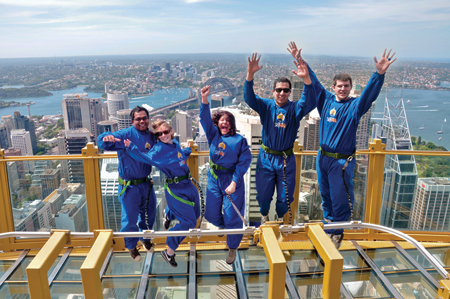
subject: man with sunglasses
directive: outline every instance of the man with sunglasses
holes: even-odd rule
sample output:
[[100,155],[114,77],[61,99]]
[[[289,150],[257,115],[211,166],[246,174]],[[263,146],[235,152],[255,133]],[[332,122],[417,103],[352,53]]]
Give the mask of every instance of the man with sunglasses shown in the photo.
[[[105,132],[98,137],[98,146],[108,151],[117,151],[119,163],[118,169],[119,175],[119,183],[118,194],[119,200],[122,206],[121,219],[121,232],[137,232],[140,230],[151,230],[155,221],[156,211],[156,197],[153,188],[153,183],[149,175],[152,169],[151,165],[140,162],[130,156],[129,152],[127,152],[123,141],[129,139],[138,147],[140,151],[148,151],[156,142],[154,135],[148,130],[149,122],[149,113],[144,107],[136,106],[130,113],[132,125],[131,127],[114,132]],[[141,257],[136,247],[139,238],[125,238],[125,246],[129,251],[132,258],[136,261],[140,261]],[[140,242],[146,250],[150,250],[153,245],[150,241],[141,239]]]
[[[274,100],[262,98],[254,94],[253,85],[254,74],[262,68],[259,64],[260,57],[254,52],[248,59],[248,72],[244,87],[244,101],[259,114],[262,127],[262,146],[258,156],[256,172],[256,180],[257,200],[260,206],[262,224],[269,220],[268,214],[275,188],[277,188],[277,201],[276,205],[277,221],[283,221],[284,216],[290,207],[289,203],[293,201],[296,178],[296,165],[293,153],[293,146],[301,120],[305,115],[315,108],[315,95],[306,65],[301,63],[297,64],[297,71],[292,72],[304,80],[305,86],[301,98],[295,102],[288,101],[291,90],[291,82],[286,78],[279,78],[275,80],[272,91]],[[288,191],[288,200],[286,196],[286,183]]]
[[[386,55],[386,49],[379,61],[374,57],[376,71],[373,74],[365,87],[360,97],[351,97],[350,92],[352,88],[352,79],[350,75],[342,73],[334,76],[332,87],[334,94],[324,88],[312,70],[308,67],[311,80],[317,95],[317,106],[320,116],[320,125],[319,134],[320,148],[317,155],[317,173],[320,192],[322,198],[323,218],[324,223],[348,221],[353,220],[353,214],[354,192],[353,179],[356,162],[355,158],[356,148],[356,133],[360,119],[370,108],[379,95],[384,81],[385,73],[389,67],[396,59],[392,59],[395,53],[391,54],[391,49]],[[338,250],[343,239],[343,228],[333,230],[326,230]],[[288,50],[299,63],[304,63],[301,54],[301,49],[297,49],[296,43],[290,42]]]

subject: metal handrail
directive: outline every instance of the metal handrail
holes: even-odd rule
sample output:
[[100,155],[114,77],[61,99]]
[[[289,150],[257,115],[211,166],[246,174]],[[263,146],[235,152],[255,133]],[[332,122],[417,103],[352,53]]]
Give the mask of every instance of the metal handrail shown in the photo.
[[[441,264],[437,261],[435,257],[430,254],[418,241],[411,237],[395,229],[380,225],[367,223],[364,223],[360,221],[355,221],[351,222],[335,223],[324,224],[324,229],[359,229],[363,228],[372,229],[384,232],[389,233],[402,239],[412,244],[434,267],[443,277],[450,278],[449,274]],[[304,230],[306,225],[299,225],[295,226],[280,226],[280,232],[285,233],[289,233],[296,232]]]

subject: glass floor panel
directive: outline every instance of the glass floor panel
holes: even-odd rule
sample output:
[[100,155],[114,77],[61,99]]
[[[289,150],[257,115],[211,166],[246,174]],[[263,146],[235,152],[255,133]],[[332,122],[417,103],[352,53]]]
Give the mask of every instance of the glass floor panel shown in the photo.
[[[450,247],[445,247],[441,248],[427,248],[427,251],[444,267],[450,267]],[[422,267],[426,269],[429,268],[434,268],[428,260],[416,249],[409,249],[405,251],[412,256]]]
[[106,299],[135,299],[139,288],[140,278],[121,278],[104,278],[102,282],[103,292],[103,297]]
[[30,298],[29,292],[28,285],[27,283],[4,283],[0,289],[0,298],[5,299],[13,298],[28,299]]
[[55,279],[56,281],[60,280],[65,281],[81,281],[81,277],[80,268],[85,259],[85,256],[75,256],[71,257],[69,256],[67,260],[65,262]]
[[[293,282],[296,290],[298,294],[301,299],[314,299],[323,298],[322,291],[323,277],[320,273],[320,275],[304,275],[290,276]],[[345,296],[341,293],[339,298],[345,298]]]
[[150,274],[154,275],[177,274],[187,274],[188,272],[189,251],[180,251],[175,253],[176,255],[175,259],[178,265],[177,267],[171,267],[161,256],[160,252],[154,252],[153,256],[152,265],[150,270]]
[[344,272],[342,278],[342,282],[347,291],[355,298],[391,298],[393,297],[388,290],[380,280],[374,271],[368,270],[367,271],[349,272]]
[[[34,256],[32,257],[25,257],[20,264],[9,277],[7,280],[10,281],[26,281],[27,279],[26,269],[31,262],[34,258]],[[60,257],[57,257],[47,273],[47,276],[51,276],[50,275],[56,266],[60,259]]]
[[291,274],[297,273],[312,272],[323,272],[324,268],[321,262],[321,258],[317,255],[315,251],[311,250],[291,250],[289,251],[284,251],[284,256],[286,260],[287,266]]
[[[245,284],[247,293],[247,298],[252,299],[268,298],[269,278],[269,273],[251,273],[249,274],[243,274]],[[287,299],[291,297],[290,296],[285,288],[285,293],[283,298]]]
[[395,273],[386,275],[387,278],[391,283],[404,298],[429,298],[429,299],[437,297],[437,290],[420,272],[416,272],[412,273],[410,272],[408,273]]
[[347,251],[339,251],[341,255],[342,255],[344,259],[344,263],[343,268],[344,270],[349,269],[354,269],[369,268],[369,266],[356,250],[349,250]]
[[4,260],[0,261],[0,277],[2,277],[5,273],[11,266],[15,261],[9,260]]
[[234,271],[234,266],[227,264],[225,260],[228,254],[228,250],[222,251],[214,250],[216,251],[197,251],[197,273],[209,273],[226,272],[230,272]]
[[373,260],[380,270],[384,272],[389,271],[407,270],[416,269],[399,251],[394,248],[385,248],[377,249],[370,249],[366,250],[367,255]]
[[260,271],[269,270],[269,265],[263,248],[256,246],[252,246],[247,249],[243,250],[239,250],[239,254],[241,259],[242,271]]
[[130,256],[128,252],[118,252],[113,254],[110,260],[104,275],[141,275],[143,270],[144,263],[146,256],[146,252],[140,252],[141,256],[141,261],[137,262],[133,260]]
[[211,299],[234,298],[238,298],[235,276],[233,275],[209,275],[207,276],[201,276],[197,277],[197,299]]
[[82,285],[81,283],[53,283],[50,287],[51,298],[54,299],[83,299],[85,298]]
[[186,299],[188,295],[188,276],[167,276],[165,277],[150,278],[148,282],[146,294],[146,299],[174,298],[179,299]]

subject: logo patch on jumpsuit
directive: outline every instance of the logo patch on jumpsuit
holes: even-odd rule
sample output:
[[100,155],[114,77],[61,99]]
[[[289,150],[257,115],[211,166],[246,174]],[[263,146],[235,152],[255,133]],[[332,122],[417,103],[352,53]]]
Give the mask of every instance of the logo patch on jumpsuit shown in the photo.
[[336,111],[334,107],[331,111],[330,109],[330,117],[327,117],[327,121],[330,122],[336,123],[337,121],[336,117],[335,119]]
[[286,124],[284,123],[285,117],[285,115],[284,114],[280,112],[277,116],[276,118],[277,120],[275,124],[275,127],[282,128],[286,128]]

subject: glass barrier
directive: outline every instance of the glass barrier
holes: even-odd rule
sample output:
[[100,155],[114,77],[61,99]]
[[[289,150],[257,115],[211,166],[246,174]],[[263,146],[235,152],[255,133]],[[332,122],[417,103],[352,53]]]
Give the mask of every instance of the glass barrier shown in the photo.
[[53,229],[66,229],[76,232],[87,232],[89,229],[83,164],[83,160],[36,160],[32,161],[7,161],[8,180],[15,231],[49,231]]
[[434,156],[387,155],[385,159],[385,168],[383,178],[383,186],[380,224],[386,226],[401,230],[430,231],[450,231],[450,157]]

